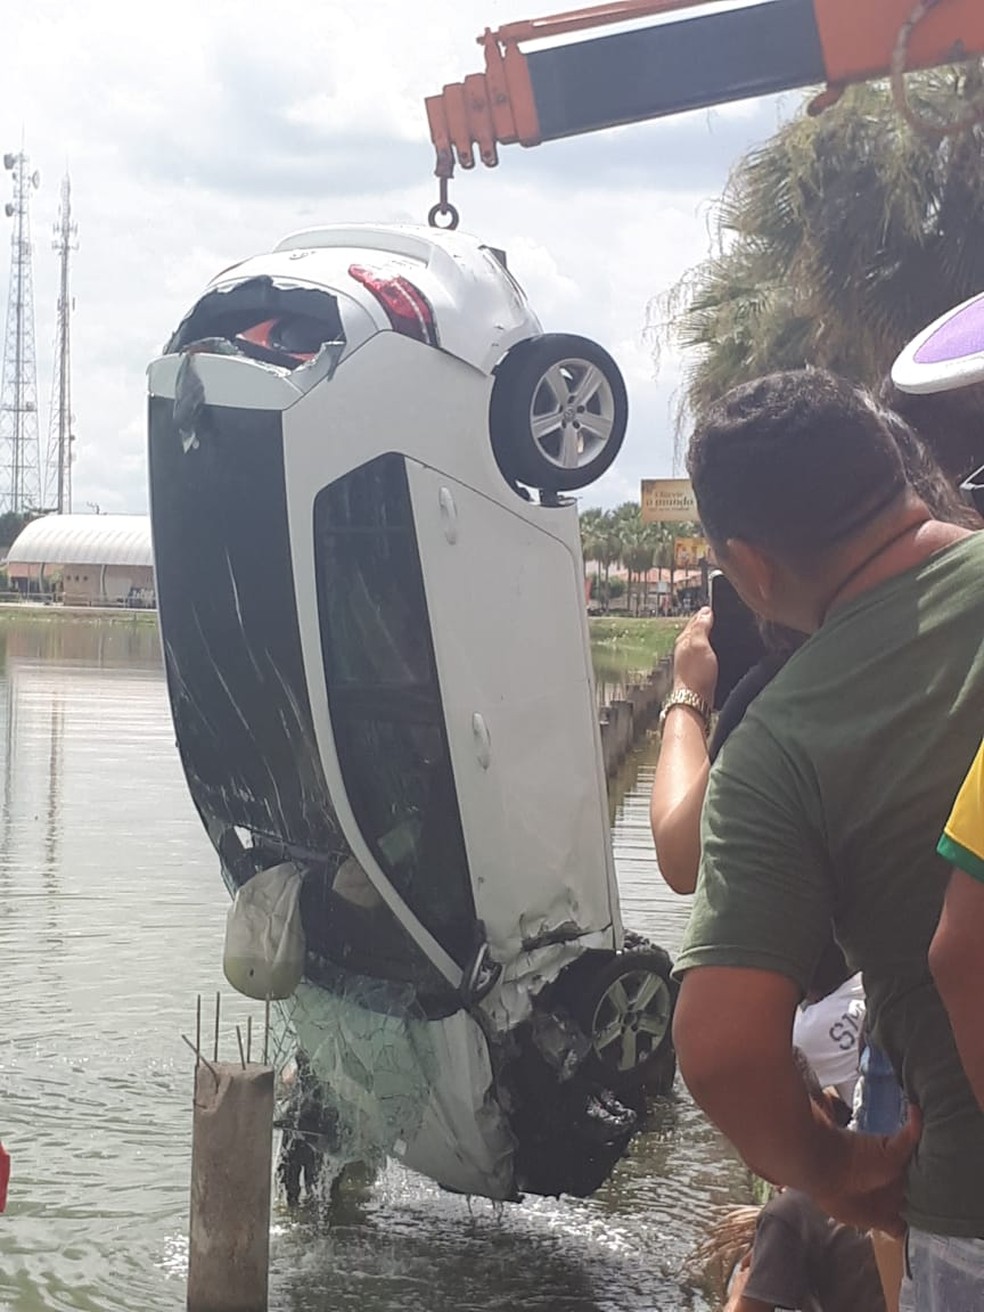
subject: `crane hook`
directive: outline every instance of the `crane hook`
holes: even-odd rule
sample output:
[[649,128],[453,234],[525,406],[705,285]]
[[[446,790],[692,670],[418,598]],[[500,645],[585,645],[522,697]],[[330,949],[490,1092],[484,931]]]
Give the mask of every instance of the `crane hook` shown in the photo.
[[449,179],[442,175],[439,179],[439,201],[430,210],[428,214],[428,225],[434,228],[451,231],[457,228],[459,221],[459,214],[455,206],[448,201],[448,191]]

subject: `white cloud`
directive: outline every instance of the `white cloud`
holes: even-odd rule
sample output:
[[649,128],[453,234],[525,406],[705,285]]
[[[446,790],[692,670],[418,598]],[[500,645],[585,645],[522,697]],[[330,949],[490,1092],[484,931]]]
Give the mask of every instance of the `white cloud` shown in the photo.
[[[171,0],[165,12],[131,0],[88,0],[72,8],[59,0],[37,0],[5,13],[4,97],[0,103],[0,150],[18,149],[21,135],[43,182],[32,206],[42,442],[46,438],[57,272],[49,231],[58,211],[58,175],[70,164],[80,245],[74,264],[73,382],[77,440],[76,504],[97,503],[104,509],[142,510],[146,503],[144,455],[145,366],[214,273],[299,228],[340,220],[421,221],[436,195],[422,98],[482,67],[475,34],[516,16],[501,0],[461,0],[451,8],[434,0],[335,0],[320,6],[279,10],[260,0]],[[615,353],[626,375],[632,413],[630,432],[616,468],[584,497],[608,505],[637,495],[641,476],[669,473],[672,461],[672,398],[680,363],[667,354],[656,383],[643,337],[647,303],[707,251],[708,237],[701,205],[720,190],[737,153],[772,129],[777,109],[770,101],[731,112],[701,113],[524,150],[504,147],[499,168],[460,175],[452,192],[467,229],[504,248],[547,328],[591,335]],[[6,242],[0,248],[0,299],[7,306]]]

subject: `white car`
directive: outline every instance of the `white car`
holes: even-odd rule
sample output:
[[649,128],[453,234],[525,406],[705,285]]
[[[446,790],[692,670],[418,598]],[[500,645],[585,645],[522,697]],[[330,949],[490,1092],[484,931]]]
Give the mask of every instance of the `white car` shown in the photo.
[[638,1126],[643,1087],[666,1092],[675,1071],[669,1031],[674,991],[667,954],[639,939],[627,946],[619,915],[588,636],[576,505],[561,493],[585,485],[611,464],[625,433],[627,397],[617,366],[600,346],[580,337],[545,334],[499,253],[461,234],[408,227],[352,226],[306,231],[216,277],[150,368],[150,484],[160,618],[175,729],[190,789],[233,892],[259,871],[292,862],[302,880],[305,974],[290,1003],[293,1026],[340,1155],[383,1149],[450,1189],[506,1200],[530,1192],[588,1194],[604,1180]]

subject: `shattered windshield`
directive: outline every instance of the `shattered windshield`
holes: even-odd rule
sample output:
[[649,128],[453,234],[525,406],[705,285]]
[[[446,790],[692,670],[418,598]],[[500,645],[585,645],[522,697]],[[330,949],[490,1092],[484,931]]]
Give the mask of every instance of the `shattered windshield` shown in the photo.
[[[284,489],[282,429],[278,413],[210,406],[200,419],[197,444],[185,447],[176,428],[171,400],[152,397],[150,417],[156,564],[168,685],[177,739],[190,790],[234,886],[289,855],[303,870],[301,905],[308,950],[307,973],[326,987],[343,991],[351,974],[418,988],[425,1010],[446,1012],[458,1005],[446,984],[378,894],[352,855],[328,791],[312,718],[298,628]],[[404,741],[400,721],[387,721],[393,707],[382,705],[377,718],[364,718],[358,697],[340,717],[352,761],[357,814],[371,836],[384,870],[439,937],[447,933],[448,946],[470,942],[472,914],[455,800],[444,812],[449,773],[441,723],[432,718],[408,727]],[[418,673],[427,669],[427,651],[422,647]]]

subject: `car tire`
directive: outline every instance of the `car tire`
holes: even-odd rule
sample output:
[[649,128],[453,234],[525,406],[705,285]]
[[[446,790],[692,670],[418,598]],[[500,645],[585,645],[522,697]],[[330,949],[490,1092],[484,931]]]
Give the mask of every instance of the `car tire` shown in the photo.
[[628,409],[625,385],[617,364],[604,349],[587,338],[566,334],[547,334],[520,342],[508,352],[496,370],[490,405],[490,432],[496,460],[506,479],[548,492],[570,491],[589,485],[614,462],[625,437]]
[[667,953],[655,946],[624,949],[599,968],[581,975],[572,1005],[573,1014],[592,1045],[585,1059],[586,1072],[595,1082],[616,1092],[641,1089],[653,1094],[666,1094],[672,1086],[676,1068],[671,1035],[672,1017],[678,986],[670,977],[672,962]]

